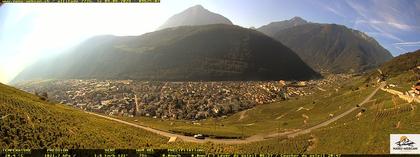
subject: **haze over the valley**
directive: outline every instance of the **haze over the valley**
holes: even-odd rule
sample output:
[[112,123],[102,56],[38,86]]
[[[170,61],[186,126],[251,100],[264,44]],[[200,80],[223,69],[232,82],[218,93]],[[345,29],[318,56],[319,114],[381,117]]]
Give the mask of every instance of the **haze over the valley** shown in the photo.
[[311,22],[322,23],[335,23],[364,32],[378,41],[380,45],[389,51],[395,56],[405,52],[416,50],[420,47],[420,22],[417,17],[420,13],[420,1],[322,1],[318,2],[312,1],[251,1],[224,1],[220,0],[212,1],[186,0],[184,1],[163,1],[157,4],[21,4],[17,5],[11,4],[5,4],[0,7],[0,45],[1,49],[0,54],[0,82],[6,83],[12,79],[27,66],[33,63],[40,58],[51,57],[62,52],[66,52],[72,47],[93,36],[108,34],[120,36],[135,36],[154,31],[164,24],[168,18],[192,6],[199,4],[210,11],[222,15],[231,21],[234,25],[238,25],[246,28],[253,27],[259,28],[272,22],[287,20],[297,16]]

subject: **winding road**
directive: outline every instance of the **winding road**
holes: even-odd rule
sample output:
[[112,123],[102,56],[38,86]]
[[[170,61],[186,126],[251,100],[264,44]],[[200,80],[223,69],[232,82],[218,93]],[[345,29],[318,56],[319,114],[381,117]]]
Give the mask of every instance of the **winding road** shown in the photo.
[[[313,130],[326,126],[333,122],[334,122],[343,117],[349,114],[355,110],[359,108],[359,107],[356,106],[352,108],[341,114],[330,119],[312,127],[287,135],[290,139],[290,137],[294,137],[298,135],[309,133]],[[376,88],[373,92],[360,103],[357,105],[361,107],[362,105],[366,103],[376,94],[379,89],[384,87],[387,84],[384,82],[382,82],[380,86]]]
[[[267,135],[259,135],[259,134],[251,136],[245,139],[214,139],[210,138],[202,139],[197,139],[193,137],[176,134],[164,131],[159,130],[144,126],[132,123],[118,119],[110,117],[95,113],[85,111],[86,113],[114,121],[128,125],[146,130],[169,138],[172,137],[176,137],[182,141],[200,143],[211,142],[215,143],[234,144],[238,144],[254,142],[266,140],[267,138],[271,138],[281,136],[286,136],[290,138],[300,135],[309,133],[313,130],[326,126],[349,114],[360,107],[354,107],[341,114],[321,123],[309,128],[305,129],[279,133],[275,133]],[[380,86],[376,88],[373,92],[360,103],[357,106],[361,106],[370,100],[377,92],[381,88],[382,88],[387,84],[383,81]]]

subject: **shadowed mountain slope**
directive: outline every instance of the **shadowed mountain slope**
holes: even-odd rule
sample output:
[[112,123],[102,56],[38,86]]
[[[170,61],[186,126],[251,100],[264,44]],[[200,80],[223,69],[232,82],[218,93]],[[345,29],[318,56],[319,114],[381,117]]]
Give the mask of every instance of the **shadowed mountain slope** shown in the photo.
[[214,80],[303,80],[320,77],[319,75],[303,62],[294,52],[277,41],[257,31],[230,25],[217,24],[202,26],[186,26],[166,29],[138,36],[126,37],[102,36],[93,38],[85,42],[73,51],[53,59],[45,60],[27,68],[16,77],[14,81],[45,79],[128,79],[151,80],[179,80],[183,81]]

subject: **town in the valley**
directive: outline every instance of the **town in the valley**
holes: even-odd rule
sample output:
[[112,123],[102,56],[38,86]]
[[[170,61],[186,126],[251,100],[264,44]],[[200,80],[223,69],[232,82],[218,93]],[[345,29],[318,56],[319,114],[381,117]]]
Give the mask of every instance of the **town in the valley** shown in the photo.
[[154,81],[118,80],[57,80],[25,83],[18,85],[23,89],[27,91],[47,98],[51,101],[57,102],[85,110],[110,115],[126,116],[130,117],[135,116],[142,116],[166,119],[181,119],[196,120],[205,119],[211,117],[220,117],[254,107],[256,105],[296,98],[325,90],[324,88],[330,87],[339,82],[350,78],[352,75],[338,74],[328,76],[323,79],[306,81],[230,81],[208,82],[176,82]]

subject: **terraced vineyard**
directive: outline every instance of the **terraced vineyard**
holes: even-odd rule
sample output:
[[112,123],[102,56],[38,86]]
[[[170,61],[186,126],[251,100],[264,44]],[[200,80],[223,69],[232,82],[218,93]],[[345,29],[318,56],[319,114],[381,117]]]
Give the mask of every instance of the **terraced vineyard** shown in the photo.
[[419,133],[420,126],[418,124],[420,119],[419,114],[419,110],[416,109],[409,112],[405,112],[405,114],[398,114],[391,117],[393,118],[387,118],[375,119],[376,116],[375,111],[367,111],[358,119],[353,117],[357,114],[356,113],[341,120],[330,126],[321,129],[314,132],[314,136],[320,141],[317,146],[311,153],[321,153],[323,152],[351,154],[356,152],[363,154],[369,153],[370,154],[385,154],[389,153],[389,134]]
[[155,147],[167,142],[168,139],[152,133],[125,125],[92,116],[75,109],[62,105],[50,103],[42,100],[38,97],[1,84],[0,85],[0,144],[0,148],[111,148],[128,148]]
[[294,153],[298,154],[299,153],[304,153],[314,144],[313,139],[310,135],[306,135],[298,137],[289,139],[284,137],[267,139],[268,140],[263,141],[237,145],[231,144],[217,144],[209,142],[202,144],[189,143],[180,141],[175,142],[166,144],[163,148],[172,148],[176,149],[182,148],[199,149],[209,153],[238,153],[251,154],[258,153],[269,154]]
[[406,104],[399,106],[395,108],[388,109],[380,111],[376,114],[376,118],[378,119],[385,118],[389,118],[395,116],[393,115],[401,114],[414,110],[414,106],[409,104]]
[[246,153],[259,152],[268,154],[269,153],[292,153],[301,154],[307,152],[308,147],[314,143],[310,141],[312,138],[307,135],[303,135],[305,136],[302,136],[290,139],[284,138],[285,139],[279,138],[275,138],[265,141],[258,142],[246,144],[239,146],[238,147],[238,151],[241,152]]
[[[313,133],[314,137],[320,141],[315,148],[307,153],[320,153],[324,152],[350,154],[358,153],[363,154],[389,154],[389,138],[390,134],[418,134],[420,129],[420,111],[418,108],[419,103],[407,103],[403,100],[399,98],[393,98],[393,95],[383,91],[379,91],[373,98],[375,100],[366,104],[359,110],[357,110],[347,116],[328,126],[314,132]],[[408,77],[412,79],[413,75],[410,71],[410,73],[404,73],[398,76],[389,79],[390,82],[394,82],[400,87],[408,87],[416,81],[409,79],[403,79]],[[361,112],[363,108],[365,112]]]

